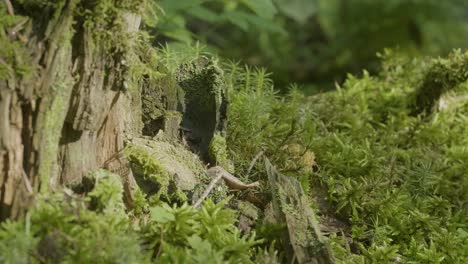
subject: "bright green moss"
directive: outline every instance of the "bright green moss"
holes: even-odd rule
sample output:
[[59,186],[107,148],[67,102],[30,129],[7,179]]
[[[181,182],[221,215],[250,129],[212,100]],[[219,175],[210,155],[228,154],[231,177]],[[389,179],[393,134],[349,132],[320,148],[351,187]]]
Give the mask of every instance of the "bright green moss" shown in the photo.
[[216,133],[212,139],[210,143],[208,152],[210,161],[214,164],[211,165],[217,165],[221,166],[227,170],[228,171],[232,173],[234,172],[234,168],[232,163],[228,157],[227,145],[225,137],[218,133]]
[[7,34],[7,29],[11,28],[21,23],[24,23],[27,18],[22,16],[12,16],[8,14],[3,3],[0,7],[0,46],[2,47],[0,50],[0,57],[2,61],[0,63],[0,81],[7,80],[13,80],[19,77],[28,76],[33,72],[33,65],[27,49],[18,39],[12,39],[12,37]]
[[431,112],[439,99],[445,93],[457,87],[461,83],[465,82],[468,78],[468,53],[462,53],[461,50],[456,50],[447,58],[440,58],[432,61],[424,79],[420,86],[415,90],[415,113]]
[[154,199],[158,199],[162,197],[168,198],[169,194],[168,193],[171,178],[169,174],[161,164],[158,160],[154,159],[148,152],[141,148],[134,146],[130,146],[125,149],[125,153],[127,157],[132,164],[132,168],[134,169],[136,176],[144,177],[142,178],[158,185],[158,191],[154,195]]
[[130,220],[125,214],[120,177],[103,170],[94,172],[92,176],[94,185],[89,193],[75,194],[70,190],[58,191],[54,193],[41,194],[36,196],[34,207],[28,213],[26,217],[13,224],[7,222],[0,224],[0,262],[5,263],[35,263],[39,260],[48,263],[120,263],[148,263],[149,255],[141,246],[137,232],[132,229]]
[[[458,228],[467,224],[465,220],[461,220],[458,215],[466,210],[468,183],[465,176],[468,164],[464,158],[467,154],[465,146],[467,131],[466,104],[461,101],[451,109],[440,111],[434,107],[448,90],[452,90],[461,96],[466,82],[465,72],[467,54],[456,52],[446,59],[398,62],[384,71],[377,77],[365,75],[361,78],[350,77],[339,91],[316,96],[310,102],[310,109],[315,112],[315,122],[319,124],[312,147],[321,170],[315,174],[328,189],[328,198],[339,218],[351,224],[350,236],[359,243],[364,258],[370,263],[384,263],[396,258],[411,262],[422,263],[438,255],[440,263],[463,263],[468,259],[462,242],[458,247],[444,241],[438,234],[445,232],[445,238],[455,241],[465,241],[466,237],[460,236]],[[437,83],[440,90],[431,95],[429,83]],[[414,109],[424,109],[425,118],[415,116]],[[414,94],[427,95],[423,101],[414,98]],[[348,256],[340,260],[347,264]],[[357,260],[362,258],[352,256]]]
[[183,116],[182,125],[190,130],[190,134],[195,143],[191,145],[194,150],[200,153],[202,159],[206,160],[208,157],[208,150],[211,140],[215,133],[224,130],[224,125],[226,121],[226,86],[224,80],[224,73],[213,58],[201,57],[195,61],[182,64],[175,75],[176,80],[185,92],[185,111]]

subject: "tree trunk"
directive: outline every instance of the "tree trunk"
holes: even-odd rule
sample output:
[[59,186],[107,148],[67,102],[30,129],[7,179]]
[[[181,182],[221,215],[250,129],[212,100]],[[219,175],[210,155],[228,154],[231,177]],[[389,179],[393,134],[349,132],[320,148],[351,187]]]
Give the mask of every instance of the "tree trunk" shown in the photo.
[[[139,93],[124,91],[126,72],[125,60],[129,49],[119,50],[95,38],[95,24],[89,23],[81,10],[97,8],[99,1],[63,0],[53,4],[13,2],[6,0],[2,4],[7,5],[10,17],[14,13],[27,17],[27,21],[18,29],[13,26],[2,29],[9,38],[9,45],[18,44],[28,54],[15,54],[14,61],[10,63],[0,51],[0,62],[11,65],[12,70],[6,78],[0,77],[0,219],[21,217],[36,193],[43,192],[65,185],[80,182],[82,177],[91,171],[99,168],[123,148],[125,135],[139,130],[141,116],[133,119],[131,108],[139,102]],[[138,30],[140,20],[139,16],[128,13],[119,13],[115,20],[122,19],[124,33],[131,39],[130,35]],[[18,74],[15,62],[21,59],[30,62],[31,74]],[[112,21],[104,26],[118,23]]]

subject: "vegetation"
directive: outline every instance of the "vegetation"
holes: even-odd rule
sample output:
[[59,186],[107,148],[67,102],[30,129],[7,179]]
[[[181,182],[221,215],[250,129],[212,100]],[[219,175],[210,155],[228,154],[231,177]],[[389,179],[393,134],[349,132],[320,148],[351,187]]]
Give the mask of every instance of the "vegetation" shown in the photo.
[[[317,263],[468,263],[468,52],[454,47],[465,48],[467,4],[462,1],[329,1],[237,0],[135,1],[119,0],[93,1],[18,1],[0,3],[0,95],[0,110],[13,107],[4,102],[18,80],[33,80],[47,64],[34,57],[27,42],[11,33],[19,25],[29,25],[19,33],[44,37],[46,46],[63,42],[77,50],[61,57],[74,59],[67,69],[52,68],[64,79],[52,83],[53,90],[44,125],[19,133],[24,140],[37,129],[46,129],[46,164],[36,171],[45,177],[33,178],[35,170],[23,170],[21,185],[28,189],[32,178],[35,188],[28,195],[27,211],[15,219],[7,219],[0,224],[0,263],[293,263],[301,260],[297,248],[313,248]],[[66,182],[68,159],[61,159],[79,138],[90,136],[92,143],[80,147],[110,154],[77,182]],[[89,94],[98,81],[82,89],[83,76],[92,80],[94,75],[86,73],[88,67],[104,72],[101,80],[103,102],[111,97],[109,109],[88,107],[80,117],[91,120],[84,125],[73,119],[78,93]],[[222,182],[213,188],[208,166],[220,166],[244,182],[260,182],[261,189],[230,190]],[[71,5],[73,29],[54,39],[55,25]],[[0,198],[7,197],[7,178],[2,172],[11,165],[0,156]],[[40,21],[38,10],[47,10],[52,22],[45,29],[32,27],[31,21]],[[129,15],[143,19],[138,33],[128,29]],[[30,104],[22,90],[21,112],[26,118]],[[282,186],[272,183],[272,169],[288,182]],[[55,169],[59,171],[60,185],[48,188]],[[8,151],[8,145],[0,137],[0,155]],[[296,188],[293,199],[285,199],[291,185]],[[119,136],[98,140],[108,130]],[[328,245],[332,256],[326,261],[322,256]],[[106,147],[119,139],[118,150]],[[0,136],[4,136],[5,125],[0,120]],[[119,110],[119,100],[126,100],[124,110]],[[204,201],[199,209],[192,206],[200,199]],[[85,158],[78,160],[81,167],[86,167]],[[295,230],[291,222],[307,230]],[[256,66],[268,66],[273,73]],[[93,117],[107,111],[101,119]],[[203,191],[213,189],[205,198]]]
[[286,88],[287,84],[292,82],[303,83],[309,93],[333,88],[333,81],[343,82],[348,71],[358,75],[364,67],[375,74],[379,69],[379,59],[374,55],[386,48],[398,48],[403,53],[412,56],[448,54],[452,48],[467,48],[466,3],[462,0],[435,1],[367,0],[296,0],[228,1],[220,0],[198,1],[181,1],[185,4],[174,4],[170,0],[161,2],[167,13],[161,20],[162,31],[157,32],[168,38],[188,43],[195,39],[208,44],[210,48],[225,57],[241,60],[253,66],[261,66],[266,67],[275,73],[272,77],[281,88]]

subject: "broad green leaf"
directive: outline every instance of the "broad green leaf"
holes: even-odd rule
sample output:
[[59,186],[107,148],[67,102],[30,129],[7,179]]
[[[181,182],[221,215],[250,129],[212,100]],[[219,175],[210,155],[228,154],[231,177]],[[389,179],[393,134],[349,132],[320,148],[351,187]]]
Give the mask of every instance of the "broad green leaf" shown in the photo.
[[318,19],[320,24],[328,36],[335,37],[337,33],[339,13],[339,6],[341,2],[338,0],[318,0],[317,9],[318,14]]

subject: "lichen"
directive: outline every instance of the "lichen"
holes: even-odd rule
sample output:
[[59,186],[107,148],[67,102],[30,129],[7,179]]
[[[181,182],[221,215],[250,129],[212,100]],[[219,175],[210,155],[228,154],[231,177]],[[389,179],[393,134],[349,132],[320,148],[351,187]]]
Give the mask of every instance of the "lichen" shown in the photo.
[[65,118],[69,99],[71,95],[71,79],[65,79],[60,83],[56,83],[57,93],[53,99],[50,107],[46,113],[42,117],[43,123],[42,131],[44,131],[42,141],[43,150],[41,150],[40,163],[39,176],[44,184],[41,187],[41,191],[46,192],[50,186],[54,186],[58,179],[50,176],[55,176],[56,174],[53,170],[56,163],[56,157],[58,152],[61,133]]
[[[56,158],[58,154],[59,144],[62,129],[69,104],[70,97],[72,92],[74,80],[70,72],[59,69],[59,68],[66,67],[71,64],[71,34],[56,35],[51,41],[57,49],[52,52],[56,53],[51,62],[47,77],[51,83],[46,99],[42,103],[48,103],[48,107],[44,112],[39,114],[38,121],[41,133],[41,148],[39,151],[40,165],[38,173],[42,183],[40,187],[42,192],[47,192],[50,186],[54,185],[59,181],[53,176],[57,176],[56,167]],[[71,31],[73,19],[70,13],[62,22],[63,32]],[[71,5],[68,11],[74,10]],[[38,184],[36,187],[39,188]]]
[[239,201],[237,205],[238,209],[240,212],[240,213],[245,215],[248,216],[248,217],[256,220],[259,216],[259,209],[249,202],[241,201]]
[[197,156],[189,151],[182,145],[167,139],[165,135],[160,133],[152,139],[146,138],[133,138],[129,143],[124,152],[129,159],[136,179],[142,191],[146,193],[151,203],[156,203],[160,200],[170,202],[183,202],[188,200],[187,194],[192,191],[200,181],[201,177],[205,172],[203,165]]

